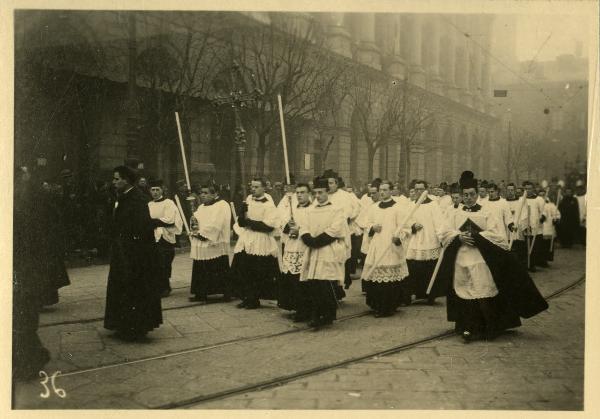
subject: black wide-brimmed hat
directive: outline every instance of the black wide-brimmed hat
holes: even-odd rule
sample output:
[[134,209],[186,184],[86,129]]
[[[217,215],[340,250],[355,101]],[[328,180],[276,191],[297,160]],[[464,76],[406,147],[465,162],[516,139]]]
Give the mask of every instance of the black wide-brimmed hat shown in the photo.
[[328,178],[326,177],[316,177],[313,182],[313,189],[328,189]]
[[464,171],[461,175],[459,182],[460,188],[463,189],[477,188],[477,179],[474,178],[474,173],[471,171]]
[[149,187],[158,187],[163,188],[164,184],[162,180],[160,179],[150,179],[148,183]]

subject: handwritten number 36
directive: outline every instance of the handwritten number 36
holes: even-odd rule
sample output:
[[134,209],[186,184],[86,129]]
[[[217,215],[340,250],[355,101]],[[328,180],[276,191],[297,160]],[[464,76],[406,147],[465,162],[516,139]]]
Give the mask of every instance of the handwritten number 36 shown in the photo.
[[62,372],[57,371],[49,377],[45,371],[40,371],[39,374],[43,379],[40,383],[44,388],[46,392],[40,393],[40,397],[44,398],[48,398],[50,395],[50,390],[47,384],[49,380],[53,391],[58,397],[62,398],[66,398],[66,394],[65,389],[57,388],[55,382],[56,377]]

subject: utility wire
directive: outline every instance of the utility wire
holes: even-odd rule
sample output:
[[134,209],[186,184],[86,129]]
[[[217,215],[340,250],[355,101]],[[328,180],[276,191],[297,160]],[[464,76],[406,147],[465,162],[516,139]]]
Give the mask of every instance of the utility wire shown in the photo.
[[[535,85],[525,78],[518,72],[514,70],[500,59],[493,54],[486,48],[478,42],[473,39],[472,35],[468,32],[464,31],[458,27],[450,20],[441,16],[440,18],[457,31],[463,36],[469,39],[469,41],[478,47],[488,56],[493,59],[503,67],[511,73],[521,80],[526,84],[530,86],[535,90],[538,91],[544,96],[551,102],[555,104],[557,108],[561,108],[564,104],[560,104],[548,95],[542,91],[539,87]],[[571,100],[573,98],[569,98],[565,103]]]

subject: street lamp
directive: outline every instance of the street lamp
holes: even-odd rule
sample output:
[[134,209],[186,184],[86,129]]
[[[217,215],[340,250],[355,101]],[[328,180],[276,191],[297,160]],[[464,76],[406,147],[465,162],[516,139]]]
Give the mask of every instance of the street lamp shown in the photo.
[[227,105],[233,108],[235,123],[235,132],[234,141],[239,158],[240,168],[240,174],[243,196],[242,201],[246,196],[246,182],[244,164],[244,160],[246,145],[246,133],[241,120],[240,109],[248,106],[254,103],[263,94],[257,87],[251,93],[245,93],[240,89],[236,89],[236,78],[244,79],[240,73],[240,66],[235,62],[230,71],[231,90],[228,96],[217,96],[212,100],[212,104],[216,107]]

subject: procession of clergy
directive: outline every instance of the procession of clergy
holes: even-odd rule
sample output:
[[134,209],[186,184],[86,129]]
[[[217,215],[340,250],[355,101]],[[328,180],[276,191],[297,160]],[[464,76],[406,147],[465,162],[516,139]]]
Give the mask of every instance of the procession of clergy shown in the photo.
[[[191,244],[190,256],[193,261],[190,301],[208,301],[209,296],[222,295],[224,301],[239,297],[239,309],[258,309],[261,299],[277,300],[279,308],[291,311],[294,322],[308,322],[309,326],[318,329],[334,322],[339,303],[362,264],[361,286],[375,317],[392,316],[400,306],[408,306],[418,300],[433,306],[437,297],[446,297],[447,317],[464,340],[492,339],[505,330],[520,326],[522,318],[528,318],[548,308],[528,273],[552,260],[556,222],[560,216],[555,204],[543,197],[544,191],[535,191],[532,182],[506,186],[506,198],[499,197],[497,184],[486,184],[486,196],[480,196],[476,176],[470,171],[463,172],[459,181],[444,189],[431,187],[424,181],[413,181],[409,197],[396,194],[392,182],[376,179],[369,184],[369,192],[360,199],[343,189],[342,179],[330,169],[312,182],[294,184],[277,205],[265,191],[265,183],[260,179],[251,180],[251,193],[238,209],[220,198],[215,187],[206,184],[199,189],[200,204],[189,221],[180,217],[181,207],[162,196],[161,182],[151,183],[152,201],[148,204],[157,250],[156,268],[160,273],[161,291],[168,289],[176,235],[187,229]],[[145,325],[138,329],[142,335],[163,322],[154,300],[152,314],[147,316],[139,290],[112,289],[109,275],[105,328],[120,330],[119,317],[133,333],[137,327],[126,307],[132,307]],[[231,229],[237,237],[230,264]]]

